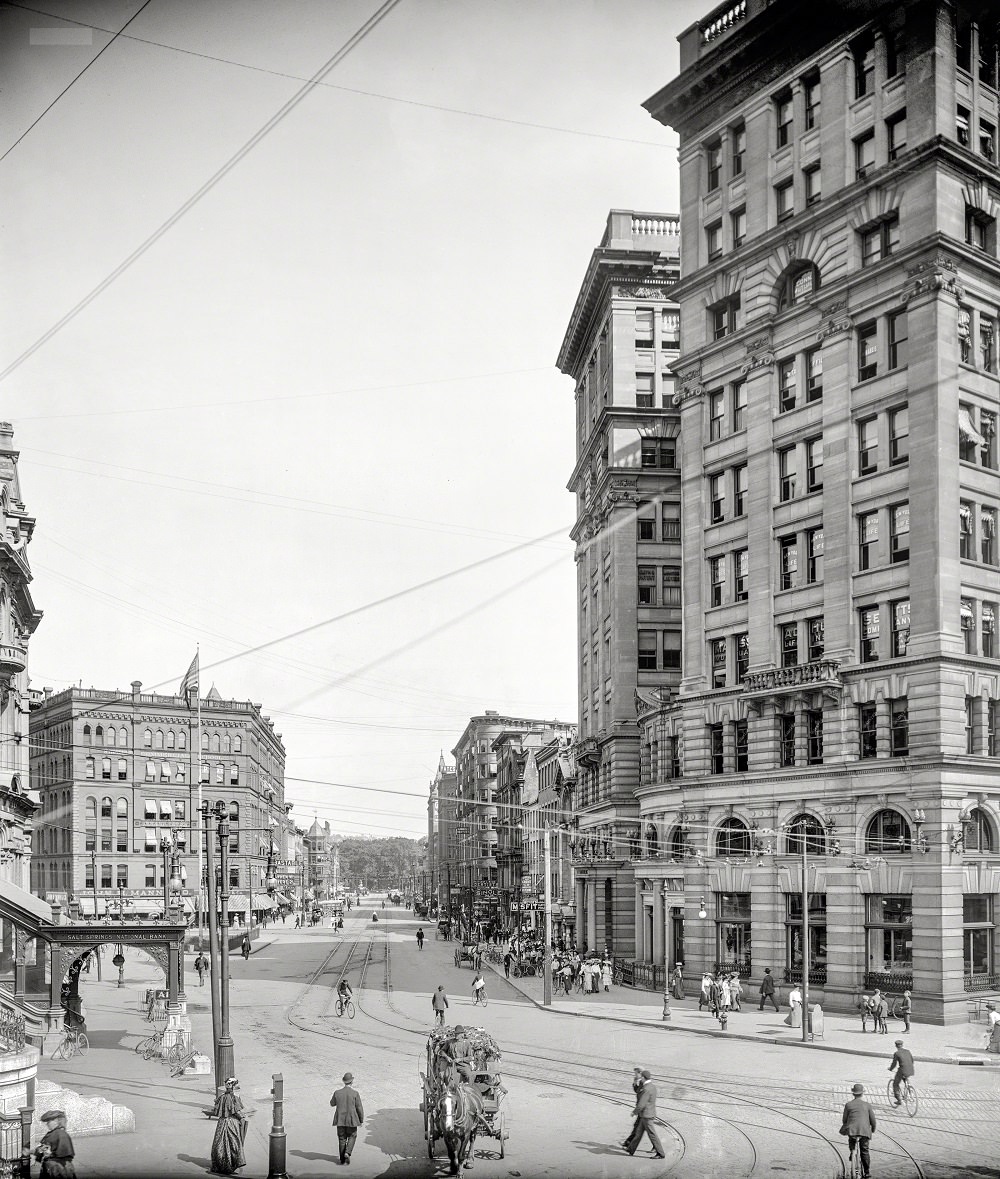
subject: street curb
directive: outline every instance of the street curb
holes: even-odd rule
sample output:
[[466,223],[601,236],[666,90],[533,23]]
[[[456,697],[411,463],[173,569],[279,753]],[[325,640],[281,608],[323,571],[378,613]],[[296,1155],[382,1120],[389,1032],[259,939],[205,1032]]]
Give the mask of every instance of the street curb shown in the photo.
[[[711,1029],[684,1027],[663,1021],[625,1019],[618,1016],[582,1011],[569,1011],[547,1007],[503,975],[495,963],[487,962],[491,970],[509,984],[538,1009],[544,1012],[577,1018],[601,1020],[631,1027],[686,1033],[714,1038],[808,1049],[885,1060],[885,1053],[826,1044],[813,1041],[792,1040]],[[920,1063],[931,1063],[955,1066],[977,1066],[991,1068],[1000,1068],[1000,1057],[996,1061],[976,1058],[967,1058],[920,1055]]]

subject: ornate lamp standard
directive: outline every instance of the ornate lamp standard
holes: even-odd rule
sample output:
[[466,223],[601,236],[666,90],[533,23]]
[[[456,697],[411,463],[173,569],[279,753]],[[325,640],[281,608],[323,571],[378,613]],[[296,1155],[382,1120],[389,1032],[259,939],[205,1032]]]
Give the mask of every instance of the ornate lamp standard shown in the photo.
[[220,851],[220,924],[221,928],[220,999],[220,1030],[218,1042],[217,1071],[217,1081],[234,1075],[234,1045],[230,1035],[229,1016],[229,876],[228,861],[230,829],[225,801],[220,800],[215,803],[215,813]]

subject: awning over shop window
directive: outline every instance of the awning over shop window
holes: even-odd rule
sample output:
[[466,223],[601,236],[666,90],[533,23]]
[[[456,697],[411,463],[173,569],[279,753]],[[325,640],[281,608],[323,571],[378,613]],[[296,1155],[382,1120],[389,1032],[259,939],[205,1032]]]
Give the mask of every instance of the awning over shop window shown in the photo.
[[959,429],[962,436],[967,440],[981,446],[985,444],[986,440],[976,427],[968,410],[964,408],[959,408]]

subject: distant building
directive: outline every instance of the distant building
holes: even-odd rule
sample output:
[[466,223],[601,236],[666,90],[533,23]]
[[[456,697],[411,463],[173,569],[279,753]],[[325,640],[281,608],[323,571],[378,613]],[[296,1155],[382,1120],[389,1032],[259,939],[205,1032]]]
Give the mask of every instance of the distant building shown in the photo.
[[[99,915],[116,912],[123,898],[127,917],[162,913],[164,862],[161,847],[165,840],[176,848],[187,911],[194,911],[198,888],[199,796],[212,807],[222,800],[231,825],[228,849],[230,889],[247,895],[251,886],[257,898],[264,892],[268,857],[273,844],[279,854],[287,821],[284,799],[285,752],[280,735],[256,703],[222,699],[215,688],[201,700],[201,767],[199,788],[197,712],[184,696],[143,693],[137,680],[129,691],[72,688],[53,694],[47,690],[31,715],[31,781],[42,802],[35,831],[32,882],[35,893],[83,915],[93,914],[95,898]],[[229,909],[240,912],[240,900],[233,898]]]
[[471,718],[453,751],[457,780],[455,842],[452,869],[452,908],[468,922],[478,918],[506,924],[512,919],[510,913],[501,911],[497,854],[498,841],[497,770],[497,751],[493,744],[504,730],[525,733],[572,729],[558,721],[535,720],[502,716],[496,711],[487,710],[484,714]]
[[426,857],[426,876],[424,896],[435,899],[442,913],[448,913],[450,902],[451,869],[455,862],[457,813],[456,806],[457,778],[455,766],[446,764],[442,750],[439,759],[438,769],[430,785],[428,804],[428,835]]
[[338,871],[337,837],[332,833],[329,821],[321,825],[315,817],[313,822],[303,838],[306,869],[306,888],[312,892],[312,900],[331,899],[336,891]]
[[1000,758],[998,358],[1000,175],[998,167],[998,16],[996,3],[808,4],[791,0],[747,0],[718,7],[680,35],[681,73],[644,105],[680,135],[682,257],[680,389],[684,513],[684,656],[679,696],[643,710],[642,848],[636,901],[639,959],[660,967],[683,958],[687,973],[730,968],[757,982],[766,965],[785,983],[800,983],[807,962],[812,993],[826,1007],[848,1009],[858,989],[911,990],[918,1019],[965,1022],[968,996],[1000,988],[1000,789]]
[[631,957],[635,943],[635,876],[632,863],[638,844],[640,749],[637,704],[671,697],[681,678],[681,440],[673,365],[680,346],[680,312],[672,290],[679,277],[680,224],[677,215],[611,210],[601,243],[592,256],[558,356],[558,368],[574,380],[576,404],[576,463],[568,486],[576,497],[577,517],[572,536],[576,543],[577,583],[579,728],[577,742],[576,934],[580,945]]

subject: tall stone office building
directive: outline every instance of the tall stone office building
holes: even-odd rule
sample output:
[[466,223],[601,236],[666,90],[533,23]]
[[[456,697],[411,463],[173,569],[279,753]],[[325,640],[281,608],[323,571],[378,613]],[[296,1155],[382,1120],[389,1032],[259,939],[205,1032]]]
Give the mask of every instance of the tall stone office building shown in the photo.
[[766,965],[790,983],[802,975],[802,871],[808,873],[811,992],[827,1006],[848,1008],[859,988],[912,989],[916,1017],[938,1022],[965,1020],[968,995],[997,989],[1000,672],[997,634],[1000,483],[997,448],[1000,173],[997,168],[997,8],[989,3],[806,4],[793,0],[740,0],[711,13],[680,36],[681,73],[645,104],[653,117],[680,132],[682,254],[680,404],[683,455],[685,639],[683,679],[678,700],[644,713],[643,859],[636,868],[667,905],[664,939],[643,945],[645,957],[684,958],[688,974],[726,964],[757,981]]
[[558,368],[575,381],[577,460],[569,484],[578,505],[573,537],[576,544],[579,698],[574,854],[576,939],[580,945],[631,959],[643,910],[633,867],[639,848],[640,733],[636,705],[652,706],[679,686],[681,663],[681,555],[679,413],[675,407],[675,379],[670,369],[680,344],[679,313],[671,290],[679,276],[679,226],[677,216],[611,210],[600,246],[592,254],[558,357]]

